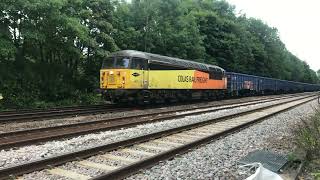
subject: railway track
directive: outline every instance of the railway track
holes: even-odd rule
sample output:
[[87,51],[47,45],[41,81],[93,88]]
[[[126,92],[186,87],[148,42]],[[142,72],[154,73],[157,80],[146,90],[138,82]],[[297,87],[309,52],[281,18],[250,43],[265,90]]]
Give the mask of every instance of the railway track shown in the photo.
[[84,122],[80,122],[72,124],[61,125],[57,126],[31,129],[16,131],[9,132],[0,134],[0,149],[3,149],[33,144],[46,141],[70,137],[102,131],[107,130],[113,130],[123,128],[132,127],[140,124],[151,123],[155,122],[180,118],[187,116],[195,115],[217,111],[236,108],[244,106],[253,105],[291,98],[296,96],[287,96],[289,97],[276,98],[272,98],[261,100],[256,100],[242,103],[234,104],[226,104],[222,106],[212,105],[203,106],[195,108],[194,107],[186,109],[176,110],[169,110],[160,112],[156,112],[138,115],[133,115],[131,116],[106,119]]
[[82,115],[92,114],[103,113],[117,112],[121,111],[130,110],[130,108],[123,107],[119,107],[114,105],[108,104],[103,105],[81,106],[71,107],[55,108],[46,110],[42,109],[27,110],[15,111],[6,111],[0,112],[0,123],[4,123],[19,122],[31,120],[33,121],[37,120],[41,120],[51,118],[58,118],[71,116]]
[[[102,105],[80,106],[75,106],[46,109],[26,109],[18,110],[4,111],[0,112],[0,123],[12,123],[28,121],[45,120],[43,119],[56,118],[67,117],[71,116],[84,115],[92,114],[105,113],[119,112],[131,110],[134,108],[128,106],[126,107],[122,107],[117,105],[111,104],[102,104]],[[158,105],[152,105],[154,106],[147,107],[143,107],[140,109],[148,109],[152,108],[161,107]],[[267,99],[269,97],[263,97]],[[177,104],[179,105],[183,105],[183,103],[181,104]],[[241,99],[238,100],[241,101]]]
[[[6,168],[0,169],[0,179],[12,178],[24,174],[44,169],[44,173],[49,176],[56,176],[75,179],[119,179],[124,178],[138,171],[143,168],[149,167],[163,160],[173,157],[177,154],[181,154],[193,148],[234,132],[274,115],[308,102],[317,98],[316,96],[304,96],[290,99],[290,100],[275,104],[247,110],[242,112],[211,119],[170,129],[160,131],[146,135],[125,140],[109,144],[102,145],[90,148],[35,161]],[[100,170],[93,176],[86,174],[82,174],[72,169],[64,169],[58,166],[71,161],[74,164],[90,169]],[[94,158],[101,158],[106,160],[105,163],[93,161]]]

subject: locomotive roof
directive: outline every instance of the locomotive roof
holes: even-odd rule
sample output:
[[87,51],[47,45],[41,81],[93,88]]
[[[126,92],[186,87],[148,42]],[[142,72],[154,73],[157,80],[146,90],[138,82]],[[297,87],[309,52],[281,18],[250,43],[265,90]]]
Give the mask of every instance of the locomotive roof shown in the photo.
[[123,51],[118,51],[111,54],[113,56],[126,56],[143,58],[148,59],[151,63],[166,64],[168,65],[182,67],[190,69],[190,68],[205,71],[210,71],[209,67],[210,68],[213,68],[218,69],[222,71],[226,71],[220,67],[212,65],[201,63],[193,61],[176,58],[149,53],[139,51],[131,50],[121,50]]

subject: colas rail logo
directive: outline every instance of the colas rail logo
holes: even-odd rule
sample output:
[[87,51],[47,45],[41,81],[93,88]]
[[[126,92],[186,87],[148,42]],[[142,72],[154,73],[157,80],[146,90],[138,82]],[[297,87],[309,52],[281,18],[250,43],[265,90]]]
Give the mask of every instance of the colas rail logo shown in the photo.
[[179,75],[178,78],[178,82],[186,82],[201,83],[207,83],[208,79],[207,77],[201,77],[187,76]]

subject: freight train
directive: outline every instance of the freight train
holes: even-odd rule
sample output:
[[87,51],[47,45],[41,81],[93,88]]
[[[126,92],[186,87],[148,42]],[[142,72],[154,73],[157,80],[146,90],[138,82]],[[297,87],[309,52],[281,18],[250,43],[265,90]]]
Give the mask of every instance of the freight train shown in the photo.
[[100,73],[100,89],[105,99],[117,103],[122,103],[131,102],[136,103],[174,101],[187,101],[193,99],[216,99],[231,96],[242,96],[271,94],[290,93],[312,91],[320,91],[320,85],[303,83],[249,75],[231,72],[227,72],[222,68],[217,66],[176,58],[149,53],[131,50],[124,50],[113,53],[104,61]]

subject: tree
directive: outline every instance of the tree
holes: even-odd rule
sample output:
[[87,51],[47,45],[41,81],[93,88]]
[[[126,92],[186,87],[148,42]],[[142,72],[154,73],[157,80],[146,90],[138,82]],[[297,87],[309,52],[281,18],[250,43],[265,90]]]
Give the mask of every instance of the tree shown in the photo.
[[109,55],[109,53],[118,49],[112,37],[113,29],[112,25],[114,6],[111,1],[93,0],[89,1],[39,0],[14,1],[8,0],[5,2],[1,2],[0,21],[1,25],[0,30],[0,68],[0,78],[1,82],[0,86],[6,98],[4,104],[7,106],[28,106],[35,105],[39,102],[53,102],[64,101],[64,99],[74,99],[78,97],[80,92],[93,91],[97,86],[99,79],[98,72],[102,59]]
[[[162,1],[158,0],[148,1],[142,1],[135,0],[130,4],[120,3],[117,9],[116,14],[118,20],[121,19],[122,24],[118,26],[117,33],[115,37],[116,42],[121,42],[119,46],[121,48],[128,48],[138,50],[183,58],[186,58],[203,61],[204,57],[203,38],[199,33],[199,29],[192,13],[178,0],[170,0]],[[127,37],[120,36],[120,34],[126,34],[123,32],[127,32],[129,36]]]
[[99,69],[102,61],[112,52],[122,49],[132,49],[176,57],[218,65],[227,70],[231,71],[311,83],[320,82],[319,70],[317,73],[310,69],[309,65],[288,51],[285,46],[280,40],[277,29],[269,26],[260,20],[252,18],[247,18],[245,14],[237,16],[234,11],[235,7],[223,0],[133,0],[129,2],[125,0],[78,0],[74,1],[58,0],[2,0],[0,4],[0,90],[5,98],[1,101],[0,106],[13,108],[18,107],[34,107],[59,104],[69,104],[89,102],[94,90],[99,87]]

